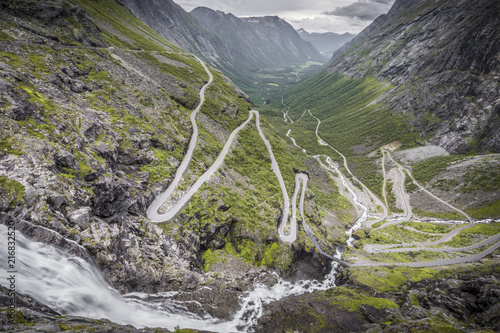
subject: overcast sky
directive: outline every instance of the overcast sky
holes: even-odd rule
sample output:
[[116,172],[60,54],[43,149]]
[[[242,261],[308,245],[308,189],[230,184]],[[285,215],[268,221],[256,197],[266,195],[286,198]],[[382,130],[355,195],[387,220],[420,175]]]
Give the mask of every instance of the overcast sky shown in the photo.
[[340,33],[349,32],[354,34],[358,33],[368,25],[378,16],[388,12],[395,0],[173,0],[189,12],[196,7],[203,6],[233,14],[237,16],[257,16],[276,15],[290,23],[296,29],[303,28],[310,32],[333,32]]

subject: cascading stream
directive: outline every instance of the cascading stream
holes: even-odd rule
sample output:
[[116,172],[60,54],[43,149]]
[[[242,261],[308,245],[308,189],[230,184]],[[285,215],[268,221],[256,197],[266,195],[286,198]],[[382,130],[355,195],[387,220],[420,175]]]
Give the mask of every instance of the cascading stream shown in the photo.
[[[335,286],[336,262],[331,271],[322,282],[314,280],[302,280],[294,283],[279,279],[278,283],[270,287],[256,283],[254,290],[241,299],[242,308],[236,313],[233,320],[228,322],[220,322],[207,314],[202,318],[189,312],[182,303],[171,299],[176,292],[170,292],[151,295],[139,293],[133,293],[122,296],[107,284],[99,271],[90,263],[50,245],[33,241],[16,232],[16,263],[18,281],[15,289],[21,293],[30,295],[35,299],[62,314],[99,319],[104,318],[120,324],[138,327],[162,327],[172,330],[178,325],[187,328],[220,332],[250,332],[263,312],[264,305],[291,295],[298,295],[308,292],[328,289]],[[7,247],[7,227],[0,224],[0,253],[2,258],[8,258]],[[6,259],[0,261],[0,280],[6,282],[8,268]]]
[[[168,293],[159,304],[142,302],[133,294],[125,298],[107,284],[101,274],[93,265],[78,257],[69,254],[50,245],[32,241],[16,231],[16,267],[18,276],[16,287],[17,291],[31,296],[38,301],[63,314],[93,318],[105,318],[117,323],[126,325],[130,324],[137,327],[164,327],[172,330],[180,323],[186,327],[197,329],[215,329],[221,332],[232,332],[231,327],[215,324],[215,320],[203,320],[169,301]],[[0,263],[0,281],[7,281],[7,229],[6,225],[0,225],[0,252],[2,259]]]

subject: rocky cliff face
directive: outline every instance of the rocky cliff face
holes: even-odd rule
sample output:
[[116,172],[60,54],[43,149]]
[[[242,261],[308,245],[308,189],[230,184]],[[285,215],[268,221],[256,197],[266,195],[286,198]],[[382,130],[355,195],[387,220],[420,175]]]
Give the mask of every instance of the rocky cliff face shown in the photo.
[[[114,15],[127,17],[138,26],[146,29],[145,25],[133,19],[125,7],[112,1],[92,3],[85,9],[79,2],[50,1],[46,2],[2,1],[2,52],[0,58],[1,144],[0,167],[2,184],[1,219],[3,223],[15,222],[18,229],[39,240],[63,246],[83,256],[90,254],[104,271],[109,281],[121,290],[142,289],[153,290],[174,280],[165,276],[182,276],[189,265],[182,257],[182,251],[166,250],[172,239],[145,221],[144,211],[181,159],[183,148],[188,142],[190,130],[185,110],[193,108],[198,100],[197,93],[207,76],[196,60],[186,53],[167,43],[160,44],[141,30],[121,21],[113,24],[101,17],[103,10]],[[158,169],[161,155],[171,164],[162,170]],[[249,106],[236,92],[231,98],[234,102]],[[227,109],[236,110],[238,104],[230,104]],[[146,265],[156,274],[145,273]],[[155,176],[156,172],[162,172],[162,177]]]
[[181,7],[171,0],[167,0],[148,2],[133,0],[124,0],[123,2],[131,11],[134,15],[172,43],[209,61],[213,64],[221,65],[224,69],[224,62],[228,60],[228,45],[194,17],[188,13]]
[[500,92],[498,85],[500,66],[500,42],[498,38],[500,31],[500,23],[497,17],[500,10],[500,4],[495,0],[469,1],[420,1],[398,0],[388,14],[382,16],[334,55],[329,71],[341,73],[350,78],[359,78],[369,74],[379,80],[389,80],[395,88],[387,91],[379,101],[394,114],[404,116],[407,129],[416,133],[425,141],[439,145],[453,153],[475,152],[500,152],[500,106],[499,102]]
[[[2,4],[2,40],[0,92],[2,122],[0,164],[2,186],[1,219],[3,223],[15,221],[19,229],[40,240],[64,246],[81,254],[88,250],[113,284],[120,290],[158,290],[162,286],[195,283],[197,279],[189,269],[190,263],[200,245],[185,252],[172,237],[145,219],[144,212],[156,194],[165,187],[181,160],[190,135],[189,112],[199,103],[198,91],[208,76],[194,57],[165,42],[158,42],[141,22],[133,19],[126,8],[112,1],[91,4],[85,9],[73,2],[42,2],[6,1]],[[247,116],[249,105],[244,95],[220,76],[208,93],[213,99],[212,109],[225,124]],[[142,29],[136,29],[123,21],[113,25],[100,16],[103,10],[127,18]],[[221,125],[205,116],[204,120],[222,132]],[[219,229],[205,231],[208,238]]]

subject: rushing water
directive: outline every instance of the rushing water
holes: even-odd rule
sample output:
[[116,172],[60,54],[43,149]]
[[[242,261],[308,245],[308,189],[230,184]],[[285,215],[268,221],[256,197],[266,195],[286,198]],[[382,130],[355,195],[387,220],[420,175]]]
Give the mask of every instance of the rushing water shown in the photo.
[[[62,314],[94,318],[104,318],[120,324],[130,324],[137,327],[163,327],[173,330],[178,324],[183,328],[201,329],[217,332],[249,332],[262,314],[264,305],[291,295],[298,295],[308,292],[328,289],[335,286],[335,276],[338,263],[333,263],[331,271],[323,281],[309,280],[302,280],[294,283],[281,279],[271,287],[261,284],[256,284],[254,290],[241,298],[240,302],[242,306],[231,321],[220,322],[206,314],[203,318],[189,312],[182,302],[172,300],[173,292],[150,295],[139,293],[134,293],[122,296],[107,284],[98,270],[90,263],[50,245],[33,241],[16,232],[16,290],[33,298]],[[0,263],[0,281],[7,281],[7,227],[0,224],[0,252],[2,259]]]
[[352,235],[354,231],[361,229],[363,222],[367,220],[368,216],[368,208],[359,202],[358,197],[351,187],[349,186],[345,177],[340,171],[331,158],[327,156],[326,161],[328,165],[327,168],[330,170],[334,171],[339,174],[342,181],[343,186],[348,190],[355,205],[360,208],[362,212],[360,217],[357,219],[352,227],[346,231],[347,237],[348,235],[347,244],[351,248],[353,245],[354,239]]

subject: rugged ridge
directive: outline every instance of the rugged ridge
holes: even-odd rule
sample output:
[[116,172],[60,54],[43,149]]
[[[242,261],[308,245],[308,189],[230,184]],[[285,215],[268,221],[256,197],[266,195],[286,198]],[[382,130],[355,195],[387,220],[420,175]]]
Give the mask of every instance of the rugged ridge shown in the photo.
[[150,2],[131,0],[124,0],[123,2],[131,11],[134,15],[172,43],[187,51],[191,52],[204,59],[208,60],[213,64],[224,65],[228,51],[225,42],[204,26],[194,17],[188,13],[180,6],[171,0],[165,0]]
[[206,26],[227,42],[233,50],[243,50],[243,61],[259,65],[254,69],[263,68],[302,62],[309,60],[322,60],[321,56],[311,44],[303,41],[292,27],[285,21],[276,16],[259,17],[239,18],[232,14],[219,11],[215,11],[206,7],[199,7],[192,10],[190,13]]
[[340,73],[350,78],[358,78],[369,75],[381,80],[387,80],[395,86],[378,101],[394,114],[404,116],[406,127],[428,142],[439,145],[453,153],[464,153],[469,151],[488,152],[500,152],[499,116],[500,112],[498,80],[500,69],[500,42],[497,37],[500,32],[500,24],[496,16],[500,9],[498,1],[483,0],[475,2],[465,1],[420,1],[398,0],[387,15],[382,15],[360,34],[334,54],[329,71]]

